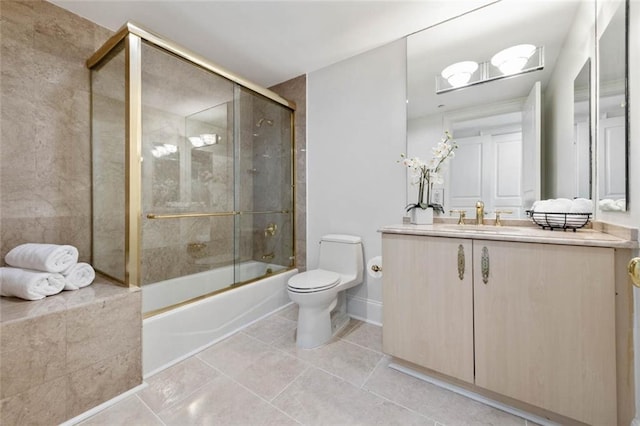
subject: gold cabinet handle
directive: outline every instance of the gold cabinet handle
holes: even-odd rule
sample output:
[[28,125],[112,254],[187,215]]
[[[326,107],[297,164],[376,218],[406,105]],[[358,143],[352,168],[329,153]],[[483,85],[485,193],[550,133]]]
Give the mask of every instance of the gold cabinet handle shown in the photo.
[[462,244],[460,244],[458,248],[458,275],[460,280],[464,280],[465,264],[465,259],[464,248]]
[[630,260],[628,264],[628,273],[631,278],[633,285],[640,288],[640,258],[637,257]]
[[488,284],[490,266],[488,249],[485,245],[482,250],[481,259],[481,267],[483,283]]

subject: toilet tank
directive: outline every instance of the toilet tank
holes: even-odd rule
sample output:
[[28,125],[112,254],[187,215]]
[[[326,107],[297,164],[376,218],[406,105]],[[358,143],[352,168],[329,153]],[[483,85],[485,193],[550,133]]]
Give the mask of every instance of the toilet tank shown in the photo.
[[363,274],[363,251],[361,238],[356,236],[337,234],[324,235],[321,240],[319,260],[319,269],[322,269],[339,273],[345,275],[354,275],[358,281],[362,280]]

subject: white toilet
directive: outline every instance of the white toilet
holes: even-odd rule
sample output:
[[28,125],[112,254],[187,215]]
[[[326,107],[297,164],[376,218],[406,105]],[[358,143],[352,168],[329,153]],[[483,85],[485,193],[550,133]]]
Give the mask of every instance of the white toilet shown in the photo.
[[290,299],[299,305],[299,309],[297,329],[297,346],[303,348],[313,348],[327,343],[335,333],[341,329],[349,321],[346,312],[346,295],[344,291],[359,284],[363,281],[363,252],[361,238],[356,236],[332,234],[322,237],[321,242],[318,269],[308,271],[295,275],[289,279],[287,288]]

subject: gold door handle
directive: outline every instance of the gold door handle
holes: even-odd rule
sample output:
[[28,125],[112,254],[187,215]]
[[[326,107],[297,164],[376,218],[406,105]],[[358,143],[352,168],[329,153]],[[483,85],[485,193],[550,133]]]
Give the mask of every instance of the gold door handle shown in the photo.
[[460,280],[463,280],[464,276],[465,268],[465,259],[464,248],[462,244],[460,244],[458,248],[458,275]]
[[481,269],[483,282],[484,284],[488,284],[490,267],[489,256],[488,248],[487,247],[483,247],[482,251],[481,260]]
[[628,264],[628,273],[631,278],[633,285],[640,288],[640,258],[637,257],[630,260]]

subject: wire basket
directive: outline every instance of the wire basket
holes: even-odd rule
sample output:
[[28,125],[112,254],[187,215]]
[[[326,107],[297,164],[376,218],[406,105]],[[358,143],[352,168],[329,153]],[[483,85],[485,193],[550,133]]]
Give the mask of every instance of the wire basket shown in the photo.
[[532,221],[544,229],[554,230],[555,229],[561,229],[565,230],[569,229],[574,231],[585,226],[589,221],[592,214],[590,213],[564,213],[542,212],[536,212],[528,209],[526,212]]

